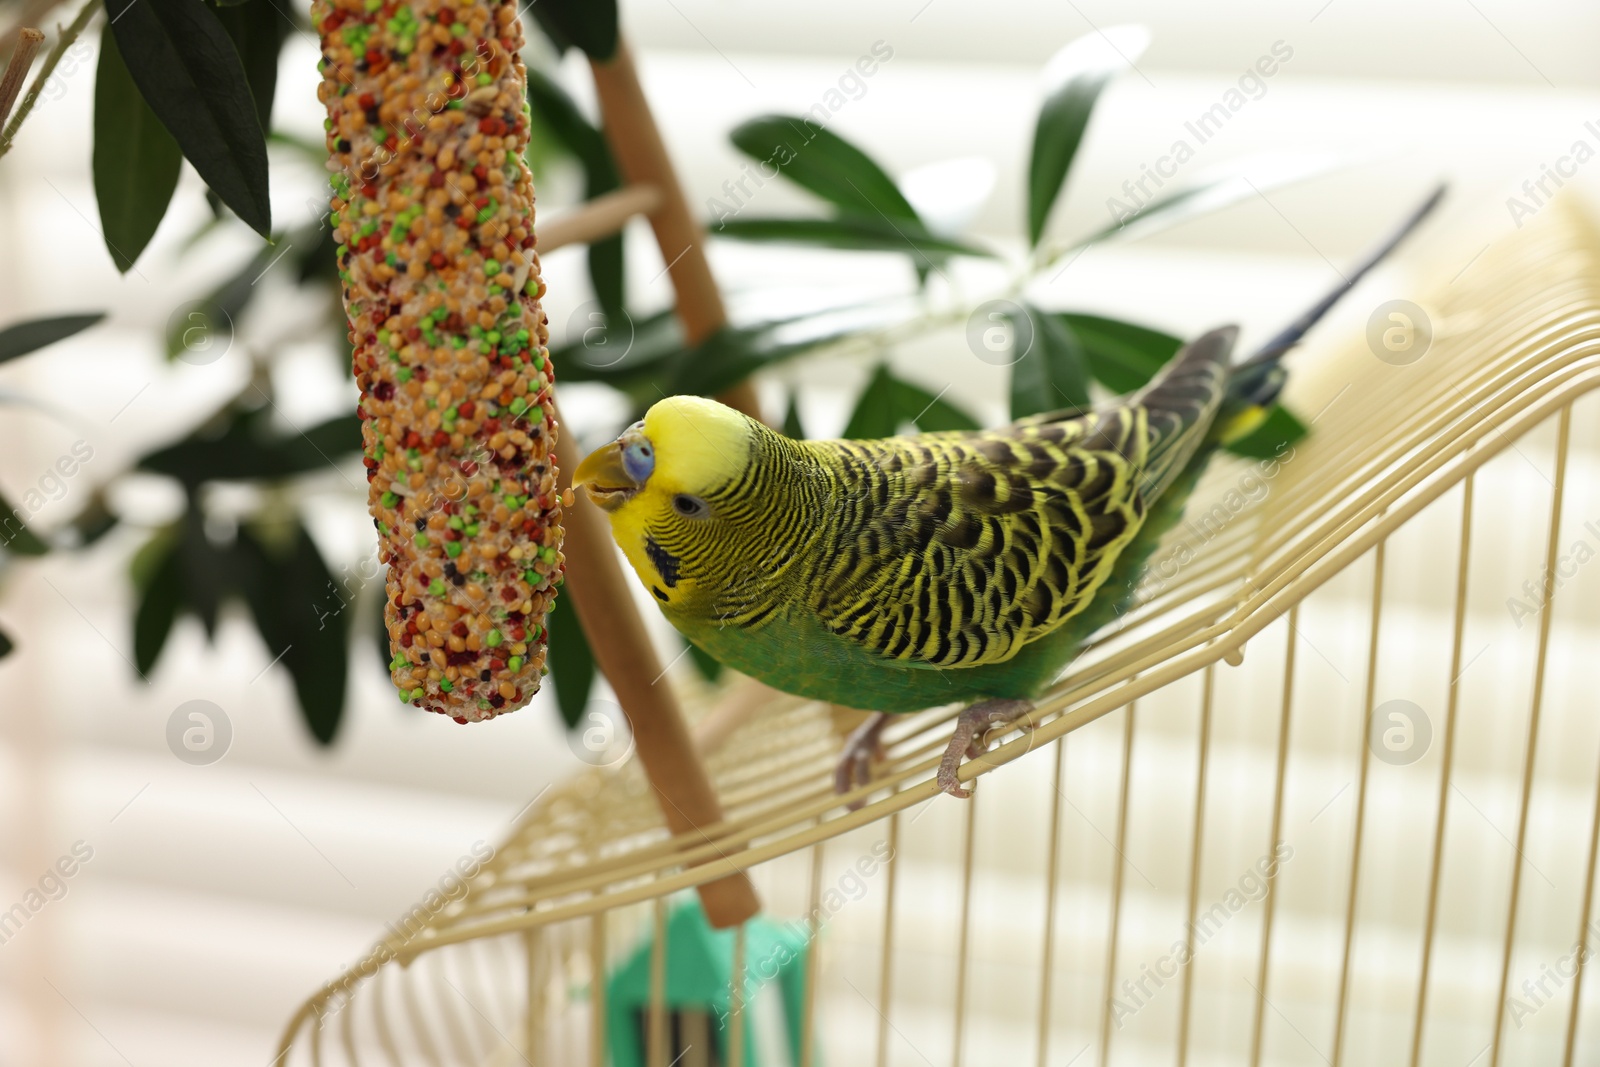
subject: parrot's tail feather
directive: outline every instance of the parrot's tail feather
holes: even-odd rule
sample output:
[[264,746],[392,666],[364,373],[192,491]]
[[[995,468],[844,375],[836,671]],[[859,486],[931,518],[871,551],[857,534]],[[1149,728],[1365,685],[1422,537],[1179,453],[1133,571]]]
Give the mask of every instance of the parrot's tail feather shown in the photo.
[[1229,382],[1229,408],[1241,408],[1240,414],[1247,416],[1248,408],[1264,409],[1274,402],[1286,378],[1278,364],[1282,357],[1297,345],[1316,323],[1371,270],[1382,261],[1414,230],[1428,217],[1444,197],[1448,186],[1441,184],[1397,226],[1393,232],[1342,278],[1338,285],[1294,320],[1250,357],[1234,367]]
[[1147,500],[1157,499],[1205,440],[1220,406],[1226,401],[1231,384],[1230,357],[1239,332],[1236,325],[1215,328],[1186,345],[1144,388],[1131,396],[1130,401],[1145,411],[1151,438],[1141,490]]

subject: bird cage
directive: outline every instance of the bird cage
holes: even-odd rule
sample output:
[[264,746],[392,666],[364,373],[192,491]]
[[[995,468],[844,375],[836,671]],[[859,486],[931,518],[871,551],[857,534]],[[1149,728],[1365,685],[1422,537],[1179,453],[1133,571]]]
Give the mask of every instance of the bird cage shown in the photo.
[[705,832],[670,837],[636,763],[587,770],[543,795],[458,899],[405,924],[303,1004],[285,1032],[286,1063],[606,1065],[607,979],[646,945],[653,985],[639,1024],[649,1065],[793,1063],[793,1052],[746,1039],[768,989],[749,977],[761,963],[743,927],[729,941],[729,994],[709,1046],[690,1049],[668,1023],[668,920],[695,886],[746,870],[770,920],[803,943],[800,1064],[1408,1064],[1593,1063],[1600,1054],[1600,996],[1583,966],[1600,941],[1593,903],[1600,806],[1600,716],[1593,714],[1600,598],[1584,565],[1600,545],[1600,408],[1588,393],[1600,379],[1600,244],[1591,223],[1565,204],[1504,239],[1417,305],[1377,310],[1369,336],[1300,356],[1293,400],[1313,432],[1275,458],[1217,461],[1154,562],[1136,605],[1039,701],[1031,732],[1012,731],[962,773],[978,779],[970,802],[942,796],[931,779],[956,708],[907,716],[887,732],[885,761],[854,811],[834,792],[832,770],[848,720],[836,709],[766,692],[757,713],[733,724],[706,699],[687,701],[727,818]]

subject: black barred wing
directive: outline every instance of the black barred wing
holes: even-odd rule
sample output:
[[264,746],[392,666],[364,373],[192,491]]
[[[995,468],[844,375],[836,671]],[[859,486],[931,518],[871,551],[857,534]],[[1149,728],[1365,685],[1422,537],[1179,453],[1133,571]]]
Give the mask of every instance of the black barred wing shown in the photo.
[[832,632],[854,639],[878,655],[920,667],[967,667],[1006,661],[1029,642],[1056,629],[1087,606],[1155,501],[1202,446],[1226,394],[1235,327],[1209,331],[1179,352],[1148,386],[1123,400],[1066,418],[1042,416],[990,432],[933,434],[873,441],[823,442],[814,447],[833,450],[844,481],[831,522],[837,551],[812,574],[811,605]]
[[966,667],[1008,660],[1026,643],[1058,627],[1086,606],[1143,520],[1145,505],[1140,491],[1151,442],[1143,407],[1121,407],[1061,422],[1016,426],[990,433],[935,434],[879,440],[818,443],[815,447],[835,450],[844,481],[832,520],[836,550],[812,576],[811,606],[832,632],[856,640],[877,654],[920,667]]

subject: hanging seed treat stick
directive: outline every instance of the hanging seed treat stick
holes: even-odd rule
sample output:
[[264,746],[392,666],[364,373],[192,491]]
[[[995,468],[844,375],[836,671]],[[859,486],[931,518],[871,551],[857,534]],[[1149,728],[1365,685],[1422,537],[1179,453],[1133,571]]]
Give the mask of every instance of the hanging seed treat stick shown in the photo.
[[524,156],[529,130],[520,20],[509,2],[315,0],[311,12],[322,41],[320,97],[326,106],[332,217],[358,385],[370,508],[388,567],[385,612],[392,653],[391,674],[403,701],[468,723],[520,708],[538,689],[545,662],[545,619],[564,568],[555,460],[552,376],[534,235],[534,189]]

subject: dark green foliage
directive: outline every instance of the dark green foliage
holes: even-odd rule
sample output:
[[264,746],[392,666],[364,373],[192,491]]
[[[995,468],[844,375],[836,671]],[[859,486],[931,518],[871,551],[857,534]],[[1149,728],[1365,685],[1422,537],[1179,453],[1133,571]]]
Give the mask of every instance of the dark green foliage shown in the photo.
[[561,50],[576,47],[592,60],[603,61],[611,58],[616,51],[618,38],[618,7],[614,0],[540,0],[528,6],[528,10],[544,33]]
[[870,217],[885,216],[896,219],[918,220],[917,214],[890,176],[867,154],[838,135],[798,116],[768,115],[746,121],[732,131],[729,138],[741,151],[764,166],[774,167],[787,178],[848,213]]
[[295,521],[284,543],[263,539],[248,528],[240,528],[235,550],[238,584],[268,651],[290,673],[305,723],[315,739],[325,745],[335,738],[343,713],[349,659],[348,638],[352,608],[304,527]]
[[103,36],[96,77],[92,169],[104,240],[118,270],[126,273],[144,250],[166,212],[178,180],[183,156],[178,145],[139,93],[119,53],[114,34]]
[[845,438],[878,438],[896,435],[906,423],[926,432],[979,429],[979,422],[941,397],[894,376],[887,364],[878,364],[841,436]]
[[1089,66],[1066,78],[1046,98],[1037,117],[1028,171],[1027,223],[1030,244],[1038,246],[1053,206],[1062,190],[1099,96],[1118,69],[1110,66]]
[[1075,335],[1058,317],[1042,312],[1030,305],[1024,305],[1020,315],[1013,316],[1013,338],[1026,337],[1030,345],[1026,352],[1014,354],[1011,378],[1010,413],[1013,419],[1068,407],[1081,408],[1089,404],[1089,370],[1083,347]]
[[18,323],[0,330],[0,364],[60,341],[102,321],[106,315],[103,311],[94,313],[49,317]]
[[264,237],[271,232],[265,136],[240,54],[213,8],[193,0],[109,0],[110,30],[135,85],[207,184],[232,211]]
[[547,662],[549,673],[547,681],[553,685],[562,718],[569,728],[575,728],[581,721],[592,687],[596,671],[594,657],[568,595],[558,594],[546,622],[548,633]]

